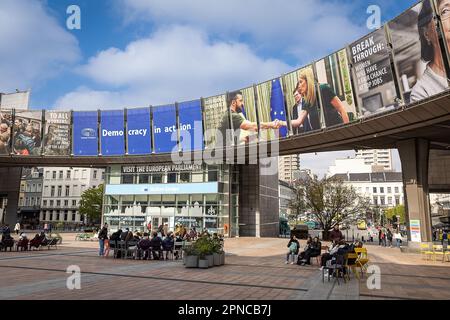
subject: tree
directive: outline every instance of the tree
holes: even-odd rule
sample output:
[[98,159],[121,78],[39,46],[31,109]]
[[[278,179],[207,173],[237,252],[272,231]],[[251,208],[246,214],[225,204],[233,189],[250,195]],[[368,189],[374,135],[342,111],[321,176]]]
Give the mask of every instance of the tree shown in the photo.
[[313,178],[308,177],[295,183],[296,194],[295,198],[290,203],[292,211],[298,214],[308,211],[312,214],[313,220],[319,224],[323,230],[323,240],[329,240],[329,231],[336,225],[354,222],[359,218],[365,215],[369,207],[369,199],[359,196],[353,187],[345,185],[343,181],[334,177],[319,179],[316,176]]
[[388,209],[385,211],[385,215],[388,220],[392,222],[396,222],[396,220],[398,224],[397,217],[398,216],[400,216],[400,224],[404,224],[405,222],[406,217],[405,210],[405,206],[403,205],[399,205],[395,207]]
[[79,210],[81,214],[85,214],[89,219],[97,223],[100,223],[102,213],[103,197],[104,188],[103,183],[96,188],[91,188],[83,192],[81,196],[80,206]]

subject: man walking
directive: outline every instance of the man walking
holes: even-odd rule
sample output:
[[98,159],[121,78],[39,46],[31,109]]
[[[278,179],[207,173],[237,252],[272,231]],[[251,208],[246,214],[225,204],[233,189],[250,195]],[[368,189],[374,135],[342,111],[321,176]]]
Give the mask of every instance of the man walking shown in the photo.
[[106,222],[103,227],[100,231],[98,235],[99,243],[99,256],[103,256],[104,254],[104,248],[105,240],[109,239],[108,238],[108,225]]

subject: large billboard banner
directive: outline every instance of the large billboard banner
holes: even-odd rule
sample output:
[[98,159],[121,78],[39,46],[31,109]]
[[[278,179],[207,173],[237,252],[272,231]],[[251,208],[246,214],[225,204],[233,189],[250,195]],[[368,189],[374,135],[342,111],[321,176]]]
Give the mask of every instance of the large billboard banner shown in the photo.
[[125,151],[125,141],[124,118],[124,110],[115,110],[113,111],[102,111],[101,114],[100,128],[101,138],[101,154],[104,156],[117,156],[124,155]]
[[[245,119],[257,126],[258,120],[256,111],[256,107],[254,87],[251,87],[240,90],[241,94],[242,92],[243,104],[242,113]],[[239,130],[239,138],[237,138],[239,144],[252,143],[257,143],[258,139],[258,133],[253,130]],[[234,131],[237,129],[233,127]]]
[[211,97],[204,99],[205,127],[205,141],[206,147],[211,149],[215,147],[216,143],[221,146],[231,142],[231,137],[226,138],[225,136],[221,135],[222,141],[217,142],[218,135],[219,132],[222,133],[221,128],[225,129],[228,127],[229,129],[229,116],[227,106],[226,96],[224,95],[217,96]]
[[46,111],[45,114],[44,146],[44,154],[52,156],[59,156],[70,155],[70,141],[71,141],[70,137],[71,113],[62,111]]
[[440,93],[448,89],[448,83],[437,31],[434,18],[434,14],[432,4],[429,0],[425,0],[402,14],[393,20],[388,24],[394,55],[394,60],[397,72],[398,79],[405,104],[412,103]]
[[178,105],[179,115],[180,144],[182,151],[186,151],[203,150],[204,143],[203,142],[203,125],[201,103],[200,99],[195,101],[183,102]]
[[286,102],[291,121],[291,125],[294,136],[295,135],[321,129],[319,104],[313,67],[311,64],[284,76],[283,81],[286,92]]
[[364,37],[350,45],[349,50],[351,58],[353,80],[355,88],[355,93],[358,103],[359,110],[362,116],[366,116],[395,108],[397,105],[396,101],[397,95],[392,71],[390,61],[390,57],[387,49],[388,47],[385,34],[385,30],[382,28]]
[[439,15],[440,19],[441,29],[444,35],[444,43],[447,49],[447,58],[450,62],[449,49],[450,51],[450,0],[435,0],[437,13]]
[[98,111],[81,111],[79,112],[73,112],[73,154],[77,156],[94,156],[98,155]]
[[41,135],[42,123],[42,111],[22,111],[16,110],[14,119],[13,140],[13,150],[14,154],[19,155],[40,155],[41,153],[42,139]]
[[11,135],[13,123],[12,120],[12,115],[11,111],[0,111],[0,155],[6,155],[10,154],[11,150],[10,147],[11,141]]
[[150,114],[150,108],[142,108],[140,109],[127,109],[127,145],[128,154],[132,155],[136,155],[151,154],[151,137]]
[[326,127],[330,127],[338,124],[348,123],[356,118],[356,111],[350,77],[350,73],[346,50],[344,49],[316,62],[315,65],[317,80],[319,84],[322,111]]
[[177,149],[177,132],[176,117],[176,113],[175,104],[163,106],[152,107],[153,117],[154,146],[155,153],[171,153],[172,151]]

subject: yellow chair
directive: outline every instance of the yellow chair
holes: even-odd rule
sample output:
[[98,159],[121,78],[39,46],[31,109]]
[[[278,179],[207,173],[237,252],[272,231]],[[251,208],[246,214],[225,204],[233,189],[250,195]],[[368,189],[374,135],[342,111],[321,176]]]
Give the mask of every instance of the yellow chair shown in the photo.
[[421,254],[423,258],[424,256],[426,260],[428,260],[427,257],[430,256],[430,258],[433,256],[434,252],[430,250],[430,245],[428,244],[422,243],[420,246],[421,250]]
[[433,245],[433,256],[435,263],[436,261],[436,256],[441,256],[442,258],[442,262],[444,262],[445,254],[443,250],[443,246],[441,245]]
[[444,252],[444,258],[447,257],[447,261],[450,262],[450,252],[448,248],[447,251]]
[[355,252],[358,256],[358,258],[356,262],[356,265],[360,268],[361,274],[364,278],[364,272],[366,272],[368,266],[369,260],[367,249],[368,248],[355,248]]
[[[350,281],[350,269],[356,277],[357,278],[359,279],[359,273],[355,271],[358,266],[359,268],[358,261],[359,255],[356,253],[348,253],[345,258],[345,261],[344,266],[346,269],[346,275],[349,281]],[[349,261],[347,261],[351,259],[354,259],[354,262],[349,264]]]

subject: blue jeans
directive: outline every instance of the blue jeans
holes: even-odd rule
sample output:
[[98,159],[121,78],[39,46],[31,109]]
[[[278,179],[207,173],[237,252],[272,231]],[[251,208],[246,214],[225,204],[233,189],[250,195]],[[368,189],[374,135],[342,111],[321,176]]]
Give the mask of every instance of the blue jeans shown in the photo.
[[103,256],[104,252],[104,239],[99,239],[99,256]]

